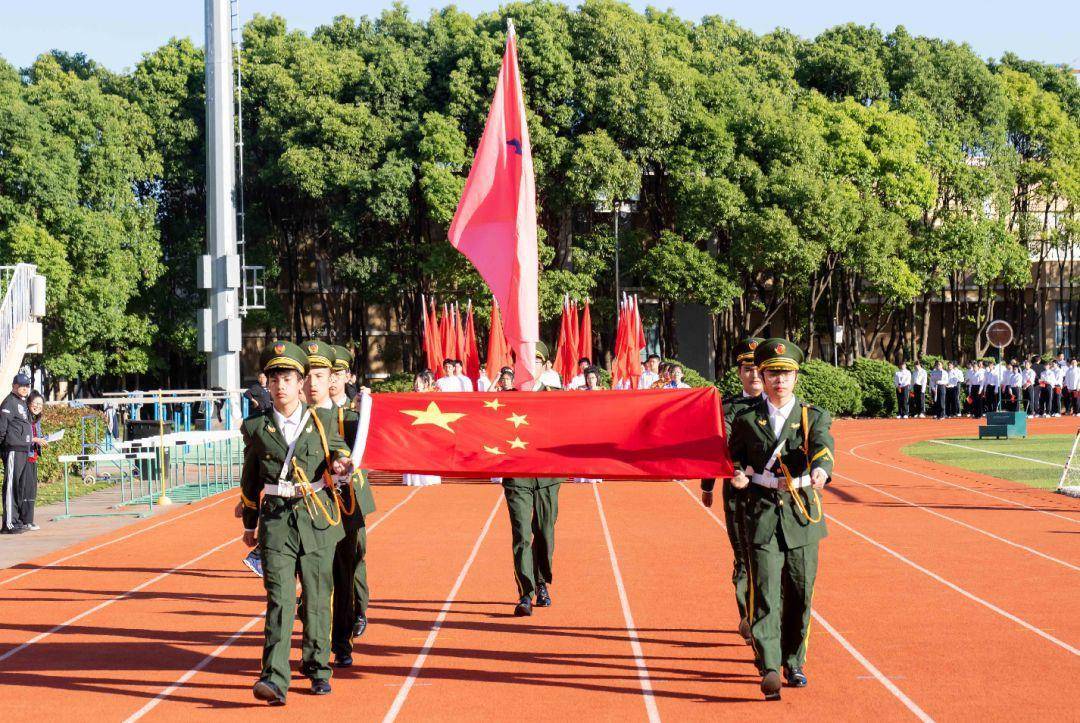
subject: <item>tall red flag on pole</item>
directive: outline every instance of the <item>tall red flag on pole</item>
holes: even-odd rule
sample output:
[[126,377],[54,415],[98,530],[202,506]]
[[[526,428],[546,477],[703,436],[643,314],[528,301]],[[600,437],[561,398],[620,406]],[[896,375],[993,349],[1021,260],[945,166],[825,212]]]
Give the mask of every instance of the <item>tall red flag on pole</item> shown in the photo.
[[587,358],[593,362],[592,345],[592,327],[590,307],[589,302],[586,301],[581,321],[580,330],[578,337],[578,358]]
[[497,380],[502,367],[511,365],[512,363],[497,303],[493,297],[491,315],[486,362],[486,372],[489,380],[493,383]]
[[462,363],[464,372],[464,367],[468,354],[466,334],[462,317],[460,313],[459,305],[455,302],[454,307],[454,323],[455,343],[457,351],[457,357]]
[[431,370],[438,376],[442,376],[442,365],[445,357],[438,322],[437,311],[434,299],[430,301],[430,307],[427,319],[429,325],[428,330],[428,340],[431,350]]
[[558,346],[553,367],[563,381],[565,386],[573,376],[573,370],[576,361],[574,357],[577,350],[575,330],[572,330],[568,299],[564,298],[563,310],[560,327]]
[[521,80],[518,69],[515,32],[510,22],[502,64],[485,128],[461,199],[448,233],[449,242],[470,260],[490,288],[502,310],[506,336],[516,355],[515,380],[519,387],[532,380],[535,343],[539,338],[538,303],[538,264],[535,181]]
[[473,311],[470,299],[468,306],[466,328],[466,350],[463,361],[466,374],[474,384],[479,376],[479,355]]
[[447,304],[443,303],[443,314],[439,324],[443,355],[444,359],[453,359],[457,357],[456,344],[456,336],[454,333],[452,322],[452,315]]

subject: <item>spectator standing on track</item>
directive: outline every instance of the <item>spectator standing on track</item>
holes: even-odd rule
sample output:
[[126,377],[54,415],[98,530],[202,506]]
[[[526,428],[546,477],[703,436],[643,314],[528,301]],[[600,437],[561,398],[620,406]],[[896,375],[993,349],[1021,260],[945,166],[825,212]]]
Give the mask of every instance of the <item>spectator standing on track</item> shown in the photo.
[[985,379],[985,373],[979,362],[970,362],[965,377],[965,381],[967,393],[967,411],[973,417],[977,418],[981,416],[982,412],[982,390]]
[[[437,475],[422,474],[416,473],[405,473],[403,476],[403,484],[406,486],[428,486],[441,484],[441,477]],[[425,393],[437,391],[434,385],[433,373],[429,370],[425,370],[414,375],[413,391],[419,393]]]
[[1039,388],[1037,384],[1037,374],[1030,360],[1025,359],[1021,372],[1022,404],[1022,409],[1029,415],[1033,416],[1037,415],[1037,397]]
[[912,400],[914,407],[910,409],[912,416],[925,417],[925,398],[927,387],[928,375],[920,360],[915,362],[915,367],[912,373]]
[[907,368],[906,362],[901,361],[900,368],[894,374],[894,385],[896,389],[897,407],[897,418],[908,418],[908,404],[912,380],[912,374]]
[[2,490],[3,522],[0,534],[19,534],[26,531],[21,515],[22,501],[18,496],[20,490],[25,488],[23,477],[27,472],[28,458],[33,442],[32,424],[27,401],[30,391],[30,377],[20,372],[13,379],[11,392],[0,405],[0,452],[3,456],[4,474]]
[[939,420],[945,416],[945,410],[946,386],[948,382],[948,375],[940,360],[935,363],[934,368],[930,375],[930,380],[934,405],[934,413]]
[[946,416],[951,417],[956,417],[960,415],[959,404],[959,386],[962,382],[963,378],[963,372],[955,368],[952,362],[948,362],[945,370],[946,374],[945,379],[946,403]]
[[585,371],[592,366],[591,359],[583,357],[578,360],[578,373],[570,381],[568,385],[568,389],[573,390],[580,389],[585,386]]
[[1014,358],[1007,368],[1004,377],[1004,385],[1002,390],[1003,400],[1003,408],[1008,411],[1019,411],[1021,404],[1021,391],[1024,380],[1018,364]]
[[479,366],[479,375],[476,381],[476,390],[480,392],[486,392],[492,387],[492,383],[488,378],[486,374],[486,363],[482,362]]
[[30,531],[36,531],[40,529],[34,522],[34,516],[37,492],[39,482],[38,471],[38,462],[42,451],[48,444],[42,432],[41,423],[44,407],[44,400],[41,393],[35,390],[30,393],[27,401],[28,409],[30,413],[32,432],[32,447],[28,456],[26,470],[23,476],[23,485],[17,496],[21,503],[20,514],[21,520],[26,529]]
[[1065,373],[1064,388],[1066,389],[1065,396],[1067,403],[1067,411],[1075,415],[1078,413],[1078,395],[1080,395],[1080,362],[1075,358],[1070,361]]

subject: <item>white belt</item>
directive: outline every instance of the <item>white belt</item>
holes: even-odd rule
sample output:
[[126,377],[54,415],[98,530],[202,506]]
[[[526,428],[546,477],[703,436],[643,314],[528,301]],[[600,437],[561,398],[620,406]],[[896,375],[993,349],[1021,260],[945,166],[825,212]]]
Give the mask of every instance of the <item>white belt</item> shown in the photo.
[[[763,473],[755,473],[751,475],[751,482],[760,486],[772,489],[787,489],[787,483],[782,479],[770,472]],[[812,484],[810,475],[806,474],[792,479],[792,487],[799,488],[810,486]]]
[[[307,485],[297,485],[290,482],[286,482],[281,484],[265,484],[263,488],[263,494],[286,498],[291,498],[304,496]],[[318,480],[310,485],[310,492],[314,493],[325,488],[325,484],[323,480]]]

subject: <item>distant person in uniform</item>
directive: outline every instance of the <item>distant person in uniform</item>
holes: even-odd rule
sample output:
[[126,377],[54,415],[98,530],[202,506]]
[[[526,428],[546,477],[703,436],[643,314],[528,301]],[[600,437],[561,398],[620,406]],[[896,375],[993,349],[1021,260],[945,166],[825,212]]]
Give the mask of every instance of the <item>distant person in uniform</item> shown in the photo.
[[24,477],[27,473],[28,460],[33,444],[32,422],[27,402],[30,391],[30,378],[21,372],[13,377],[11,392],[0,405],[0,452],[3,458],[4,474],[2,490],[3,522],[0,532],[4,534],[19,534],[27,530],[21,515],[23,505],[18,493],[26,487]]
[[913,405],[910,409],[911,415],[921,418],[925,417],[925,398],[927,390],[928,375],[920,360],[915,362],[915,367],[912,373],[912,401]]
[[897,408],[897,413],[896,418],[900,419],[908,417],[908,401],[911,388],[912,377],[911,372],[907,369],[906,362],[902,361],[897,372],[894,373],[894,385],[896,390]]
[[649,389],[659,378],[659,367],[661,360],[659,356],[655,354],[649,354],[646,360],[643,371],[639,379],[639,389]]
[[592,364],[590,358],[583,357],[578,360],[578,372],[570,381],[568,388],[572,390],[577,389],[582,389],[585,385],[585,372]]

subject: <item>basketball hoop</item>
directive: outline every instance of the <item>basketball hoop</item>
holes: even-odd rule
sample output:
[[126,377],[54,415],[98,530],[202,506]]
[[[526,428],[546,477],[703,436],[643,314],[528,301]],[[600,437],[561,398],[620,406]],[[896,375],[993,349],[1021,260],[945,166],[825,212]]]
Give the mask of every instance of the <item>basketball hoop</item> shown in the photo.
[[1013,330],[1010,324],[1003,320],[996,320],[989,323],[985,331],[987,341],[994,347],[998,349],[1002,349],[1010,345],[1013,340]]

